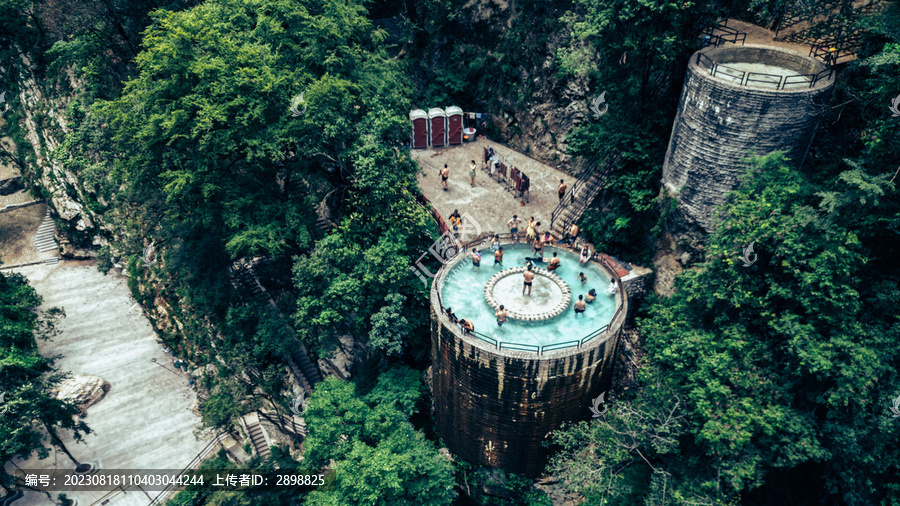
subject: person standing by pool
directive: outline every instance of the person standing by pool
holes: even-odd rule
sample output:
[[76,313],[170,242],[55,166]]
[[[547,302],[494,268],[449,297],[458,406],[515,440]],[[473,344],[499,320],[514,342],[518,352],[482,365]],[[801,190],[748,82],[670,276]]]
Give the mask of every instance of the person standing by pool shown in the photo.
[[543,236],[542,242],[546,245],[552,245],[553,243],[553,239],[549,231],[546,231]]
[[579,229],[577,225],[573,223],[569,229],[567,233],[566,240],[565,238],[564,242],[569,242],[570,248],[574,248],[576,240],[578,235]]
[[448,318],[451,323],[458,323],[459,321],[458,317],[453,313],[452,308],[448,307],[447,309],[446,307],[446,313]]
[[543,244],[541,240],[539,238],[535,238],[532,249],[534,253],[540,256],[542,255],[543,248]]
[[559,202],[562,202],[566,192],[567,188],[567,186],[563,179],[560,180],[560,184],[558,187],[558,192]]
[[580,313],[584,313],[586,309],[586,304],[584,300],[583,299],[583,295],[579,295],[579,299],[574,304],[574,310],[576,314],[576,315]]
[[495,314],[497,320],[498,326],[500,326],[507,321],[508,314],[503,305],[499,305],[499,309]]
[[503,248],[499,247],[497,251],[494,254],[494,264],[495,266],[499,264],[500,264],[502,268],[503,252]]
[[528,265],[527,270],[523,273],[524,279],[523,291],[522,294],[525,295],[526,288],[529,296],[531,295],[532,283],[535,275],[532,271],[532,265]]
[[585,298],[585,299],[587,303],[593,303],[596,298],[597,294],[595,289],[590,289],[588,293]]
[[479,267],[480,269],[481,256],[480,252],[478,250],[474,250],[471,254],[472,262],[474,267]]
[[445,164],[443,170],[442,168],[440,172],[441,178],[441,183],[443,187],[443,191],[448,191],[448,185],[449,169],[447,165],[448,164]]
[[528,224],[526,228],[526,238],[529,242],[533,240],[535,235],[535,222],[534,217],[531,217]]
[[460,319],[459,323],[464,332],[470,334],[474,332],[474,325],[470,320],[464,319]]
[[560,259],[557,257],[557,253],[555,252],[554,251],[548,267],[547,269],[552,272],[560,267],[561,263]]
[[469,174],[471,179],[471,186],[474,187],[475,185],[476,168],[476,164],[474,160],[472,160],[470,164],[469,170]]
[[492,251],[495,252],[500,248],[500,244],[499,235],[495,234],[492,241],[491,248]]
[[512,235],[514,241],[518,243],[518,231],[519,223],[521,223],[521,219],[518,219],[517,215],[514,215],[512,219],[507,222],[507,226],[508,226]]

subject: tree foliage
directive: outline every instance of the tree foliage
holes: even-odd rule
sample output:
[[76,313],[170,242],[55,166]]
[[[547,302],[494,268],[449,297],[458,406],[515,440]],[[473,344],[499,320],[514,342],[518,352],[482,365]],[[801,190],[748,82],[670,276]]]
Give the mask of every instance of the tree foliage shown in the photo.
[[373,389],[359,398],[353,384],[330,377],[316,387],[305,416],[309,432],[305,445],[304,463],[317,467],[324,465],[333,459],[336,489],[332,492],[316,491],[309,494],[306,504],[354,504],[377,505],[406,504],[450,504],[454,496],[450,462],[438,453],[434,445],[412,426],[409,421],[424,390],[418,373],[400,365],[382,373]]

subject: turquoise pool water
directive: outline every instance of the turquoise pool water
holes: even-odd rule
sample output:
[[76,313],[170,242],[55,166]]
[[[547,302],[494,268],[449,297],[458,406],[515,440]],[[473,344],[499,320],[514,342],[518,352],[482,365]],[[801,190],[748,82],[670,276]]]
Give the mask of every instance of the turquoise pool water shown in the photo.
[[[561,260],[561,267],[554,272],[568,284],[572,293],[572,302],[564,312],[555,318],[536,322],[526,322],[510,319],[501,326],[497,325],[493,310],[484,299],[484,286],[491,276],[503,269],[525,265],[525,257],[535,256],[528,245],[522,244],[503,245],[504,253],[503,266],[494,265],[493,252],[488,248],[481,250],[482,259],[480,267],[476,268],[468,256],[457,263],[445,278],[441,294],[444,307],[450,307],[459,318],[472,319],[476,331],[504,343],[539,346],[552,345],[578,340],[609,323],[615,311],[615,297],[606,294],[611,279],[595,262],[581,267],[579,263],[579,255],[560,248],[544,247],[544,256],[551,256],[554,251]],[[597,300],[587,305],[586,313],[575,315],[573,305],[580,295],[586,295],[590,288],[597,290]],[[588,279],[583,285],[578,279],[579,272],[584,272]],[[538,268],[547,264],[536,264]]]

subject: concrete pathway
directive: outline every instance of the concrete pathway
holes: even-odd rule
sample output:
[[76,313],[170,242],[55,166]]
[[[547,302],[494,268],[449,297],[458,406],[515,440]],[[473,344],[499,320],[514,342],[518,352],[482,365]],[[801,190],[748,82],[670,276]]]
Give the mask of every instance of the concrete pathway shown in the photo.
[[[43,309],[62,306],[67,316],[58,324],[63,333],[50,341],[39,342],[40,352],[46,356],[60,356],[55,365],[61,370],[97,376],[109,382],[112,387],[101,401],[88,409],[85,422],[95,431],[79,444],[66,435],[63,440],[71,452],[82,462],[98,461],[102,469],[182,469],[204,448],[211,435],[197,439],[193,433],[199,426],[200,418],[192,410],[196,402],[196,395],[188,386],[188,376],[173,366],[174,357],[164,353],[149,322],[130,294],[125,277],[111,273],[106,276],[98,272],[94,261],[69,261],[54,265],[41,264],[13,269],[28,277],[30,283],[44,298]],[[71,461],[61,453],[55,451],[43,462],[35,457],[15,464],[21,468],[47,469],[72,467]],[[149,504],[148,497],[136,489],[109,498],[108,506]],[[54,504],[41,494],[28,492],[24,498],[15,502],[16,506]],[[106,492],[74,492],[67,495],[78,499],[81,506],[89,505],[104,496]]]

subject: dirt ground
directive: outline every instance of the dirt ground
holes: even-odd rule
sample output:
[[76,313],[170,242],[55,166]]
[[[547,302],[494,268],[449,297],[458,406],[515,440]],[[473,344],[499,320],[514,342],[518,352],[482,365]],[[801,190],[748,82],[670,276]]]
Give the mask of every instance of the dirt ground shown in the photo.
[[47,211],[47,206],[43,203],[0,213],[0,262],[5,265],[15,265],[38,261],[54,256],[53,252],[39,253],[34,244],[34,237]]

